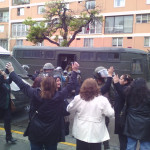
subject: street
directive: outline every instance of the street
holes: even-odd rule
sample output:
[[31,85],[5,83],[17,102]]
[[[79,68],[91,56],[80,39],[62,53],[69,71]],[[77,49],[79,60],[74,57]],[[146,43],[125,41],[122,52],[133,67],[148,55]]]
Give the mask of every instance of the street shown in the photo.
[[[3,124],[1,120],[0,127],[0,150],[30,150],[30,147],[29,142],[27,137],[23,137],[23,133],[27,125],[28,119],[28,113],[25,111],[21,111],[23,112],[20,112],[13,114],[12,119],[12,131],[13,137],[17,139],[18,140],[16,144],[6,144],[5,137],[5,132],[3,128]],[[76,141],[73,137],[71,133],[72,124],[73,120],[73,115],[70,115],[70,133],[67,137],[66,135],[66,142],[58,144],[58,150],[75,150],[76,148]],[[110,142],[111,150],[119,150],[118,147],[118,140],[117,136],[113,134],[114,119],[111,119],[109,127],[110,137],[111,138]]]
[[[17,143],[15,144],[7,144],[5,140],[5,132],[4,130],[2,121],[0,121],[0,150],[30,150],[30,145],[27,137],[23,137],[23,133],[27,125],[28,119],[28,113],[25,111],[21,111],[23,112],[20,112],[13,114],[12,119],[12,133],[13,137],[17,139]],[[72,124],[73,120],[73,115],[70,115],[70,133],[67,137],[66,135],[66,142],[58,144],[58,150],[76,150],[76,141],[73,137],[71,133]],[[114,134],[114,118],[110,119],[109,129],[110,137],[110,150],[119,150],[119,144],[117,135]],[[138,148],[137,150],[139,150]]]

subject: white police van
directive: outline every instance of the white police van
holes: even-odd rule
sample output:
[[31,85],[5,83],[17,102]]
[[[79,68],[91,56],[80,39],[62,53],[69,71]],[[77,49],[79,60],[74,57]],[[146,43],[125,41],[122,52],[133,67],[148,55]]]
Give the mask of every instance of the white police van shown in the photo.
[[[18,61],[12,56],[10,52],[1,47],[0,48],[0,70],[5,70],[5,67],[8,62],[11,62],[13,66],[15,71],[18,75],[19,76],[21,77],[23,81],[29,84],[33,83],[32,82],[27,75],[28,74],[26,70],[24,70]],[[12,99],[14,103],[16,108],[15,110],[18,111],[22,110],[29,105],[29,101],[30,101],[28,97],[22,93],[17,85],[13,82],[10,84],[11,88],[11,99]]]

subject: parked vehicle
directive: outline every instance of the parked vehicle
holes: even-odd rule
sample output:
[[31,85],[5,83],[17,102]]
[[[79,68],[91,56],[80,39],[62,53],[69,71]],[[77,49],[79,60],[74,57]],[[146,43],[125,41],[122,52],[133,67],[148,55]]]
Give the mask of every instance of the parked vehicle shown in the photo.
[[13,56],[23,65],[27,65],[30,67],[29,71],[29,75],[33,74],[35,70],[41,69],[45,63],[50,62],[56,67],[57,66],[61,66],[64,70],[69,63],[75,61],[79,62],[81,74],[83,79],[94,76],[93,75],[94,69],[99,66],[103,66],[107,68],[111,67],[109,66],[114,66],[115,70],[115,73],[120,75],[123,74],[131,74],[134,78],[137,77],[142,77],[146,79],[147,80],[149,80],[150,76],[149,67],[150,62],[149,59],[149,53],[145,51],[137,49],[127,48],[119,48],[105,47],[91,48],[75,47],[77,48],[71,47],[57,47],[35,46],[15,46],[13,49]]
[[[23,81],[29,84],[32,82],[27,75],[28,73],[24,70],[20,64],[10,53],[11,52],[9,52],[1,47],[0,48],[0,68],[1,70],[5,70],[6,63],[11,62],[13,65],[16,73],[21,77]],[[16,108],[15,110],[18,111],[22,110],[27,106],[29,105],[29,98],[22,93],[17,85],[13,82],[10,84],[11,88],[11,99],[12,99],[14,103]]]

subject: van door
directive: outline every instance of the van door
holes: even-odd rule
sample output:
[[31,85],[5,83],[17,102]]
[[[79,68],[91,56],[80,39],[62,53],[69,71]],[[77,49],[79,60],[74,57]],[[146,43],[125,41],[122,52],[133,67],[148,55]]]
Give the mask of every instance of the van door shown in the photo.
[[61,66],[63,70],[66,70],[67,66],[70,65],[72,64],[70,63],[76,61],[76,55],[74,54],[59,54],[57,60],[57,66]]

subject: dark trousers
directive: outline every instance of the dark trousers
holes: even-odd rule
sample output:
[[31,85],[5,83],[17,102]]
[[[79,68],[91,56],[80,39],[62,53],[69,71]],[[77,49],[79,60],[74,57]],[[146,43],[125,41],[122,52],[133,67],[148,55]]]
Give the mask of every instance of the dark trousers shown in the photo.
[[[110,149],[109,142],[109,140],[103,142],[104,148],[104,150]],[[108,117],[105,117],[105,123],[108,130],[109,121],[110,122]]]
[[101,150],[101,143],[86,143],[88,142],[81,141],[77,139],[76,141],[77,145],[76,150]]
[[120,150],[126,150],[127,146],[127,137],[124,135],[120,134],[118,135],[120,144]]
[[6,134],[6,136],[11,136],[11,112],[10,107],[7,109],[1,109],[0,107],[0,118],[4,120],[4,126]]
[[46,144],[37,144],[30,142],[31,150],[57,150],[57,143],[52,145]]

